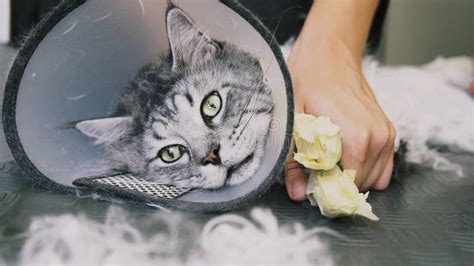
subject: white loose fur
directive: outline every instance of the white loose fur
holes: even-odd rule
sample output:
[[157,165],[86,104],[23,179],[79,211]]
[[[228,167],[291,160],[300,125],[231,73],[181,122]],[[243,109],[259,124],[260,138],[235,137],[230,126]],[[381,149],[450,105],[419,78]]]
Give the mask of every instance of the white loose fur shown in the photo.
[[379,102],[389,118],[395,125],[399,138],[407,141],[408,145],[407,161],[415,163],[430,165],[437,170],[455,171],[459,176],[463,175],[461,167],[448,161],[439,153],[428,147],[428,143],[447,146],[451,149],[474,153],[474,122],[473,118],[474,110],[474,99],[467,91],[472,75],[472,66],[469,57],[456,57],[447,59],[439,58],[433,62],[420,67],[407,66],[391,67],[378,66],[377,62],[367,58],[365,62],[365,72],[369,82]]
[[[195,233],[199,231],[199,227],[180,215],[160,212],[145,221],[132,220],[122,209],[114,207],[109,210],[105,223],[100,223],[81,216],[65,215],[54,217],[35,218],[28,231],[28,238],[20,254],[20,265],[40,264],[45,265],[202,265],[221,265],[225,264],[240,265],[244,264],[269,265],[333,265],[332,259],[328,254],[327,247],[319,240],[318,235],[322,233],[335,234],[328,230],[316,228],[308,231],[301,224],[279,225],[276,218],[270,211],[258,208],[251,211],[251,220],[232,214],[219,216],[209,221],[204,227],[200,235]],[[153,228],[155,232],[147,235],[137,228],[145,223],[148,229]]]

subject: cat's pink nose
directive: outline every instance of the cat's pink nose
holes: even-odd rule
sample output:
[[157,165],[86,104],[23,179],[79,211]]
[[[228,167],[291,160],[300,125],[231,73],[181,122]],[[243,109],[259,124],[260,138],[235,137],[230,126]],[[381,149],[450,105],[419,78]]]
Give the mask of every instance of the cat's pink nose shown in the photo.
[[216,146],[218,147],[213,148],[209,151],[207,156],[202,160],[202,163],[203,165],[212,164],[214,165],[221,164],[221,160],[219,154],[219,152],[220,146]]

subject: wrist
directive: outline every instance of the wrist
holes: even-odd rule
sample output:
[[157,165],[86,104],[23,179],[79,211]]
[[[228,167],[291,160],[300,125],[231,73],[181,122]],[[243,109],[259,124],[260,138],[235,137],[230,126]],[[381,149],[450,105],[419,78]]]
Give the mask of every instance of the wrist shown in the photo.
[[296,42],[288,60],[288,65],[293,78],[298,78],[298,76],[306,77],[324,74],[327,75],[342,75],[348,72],[362,72],[362,57],[355,53],[345,44],[343,40],[337,39],[326,39],[311,45],[306,44],[302,39],[296,40]]
[[349,1],[317,0],[313,5],[309,13],[299,37],[295,45],[295,54],[300,54],[305,57],[309,56],[325,64],[334,60],[341,62],[350,58],[350,63],[359,65],[362,59],[370,26],[377,4],[378,0],[357,0]]

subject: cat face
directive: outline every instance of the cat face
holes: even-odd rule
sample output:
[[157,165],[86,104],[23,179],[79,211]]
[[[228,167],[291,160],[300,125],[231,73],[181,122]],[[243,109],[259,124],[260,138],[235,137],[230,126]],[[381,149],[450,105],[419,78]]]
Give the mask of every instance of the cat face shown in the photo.
[[261,161],[272,115],[273,103],[270,90],[265,82],[264,73],[258,60],[249,54],[228,43],[213,40],[200,30],[182,10],[174,8],[167,12],[167,27],[171,50],[169,57],[162,59],[159,63],[146,66],[131,83],[128,89],[119,97],[114,117],[83,121],[76,124],[76,128],[86,135],[96,139],[96,144],[104,145],[107,158],[112,168],[119,171],[128,171],[158,182],[182,187],[211,189],[229,185],[237,185],[249,179],[257,170]]

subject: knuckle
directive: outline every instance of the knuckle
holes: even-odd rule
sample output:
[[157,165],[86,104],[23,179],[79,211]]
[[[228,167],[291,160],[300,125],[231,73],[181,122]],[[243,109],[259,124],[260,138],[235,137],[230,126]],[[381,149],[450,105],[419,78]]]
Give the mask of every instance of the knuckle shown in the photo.
[[394,142],[397,136],[397,131],[393,124],[391,122],[389,125],[390,139],[388,139],[392,142]]
[[292,159],[293,160],[288,160],[286,163],[285,167],[285,171],[287,172],[295,170],[297,170],[301,169],[301,165],[299,163]]
[[377,190],[381,191],[387,189],[390,183],[390,178],[385,178],[387,179],[383,179],[376,183],[373,187],[376,191]]
[[352,141],[352,145],[355,153],[360,156],[360,155],[364,155],[367,153],[370,141],[370,133],[366,130],[362,130],[360,131],[359,131],[353,136]]
[[383,124],[376,129],[373,135],[372,140],[373,144],[376,149],[380,149],[386,146],[390,139],[390,130],[388,125]]

